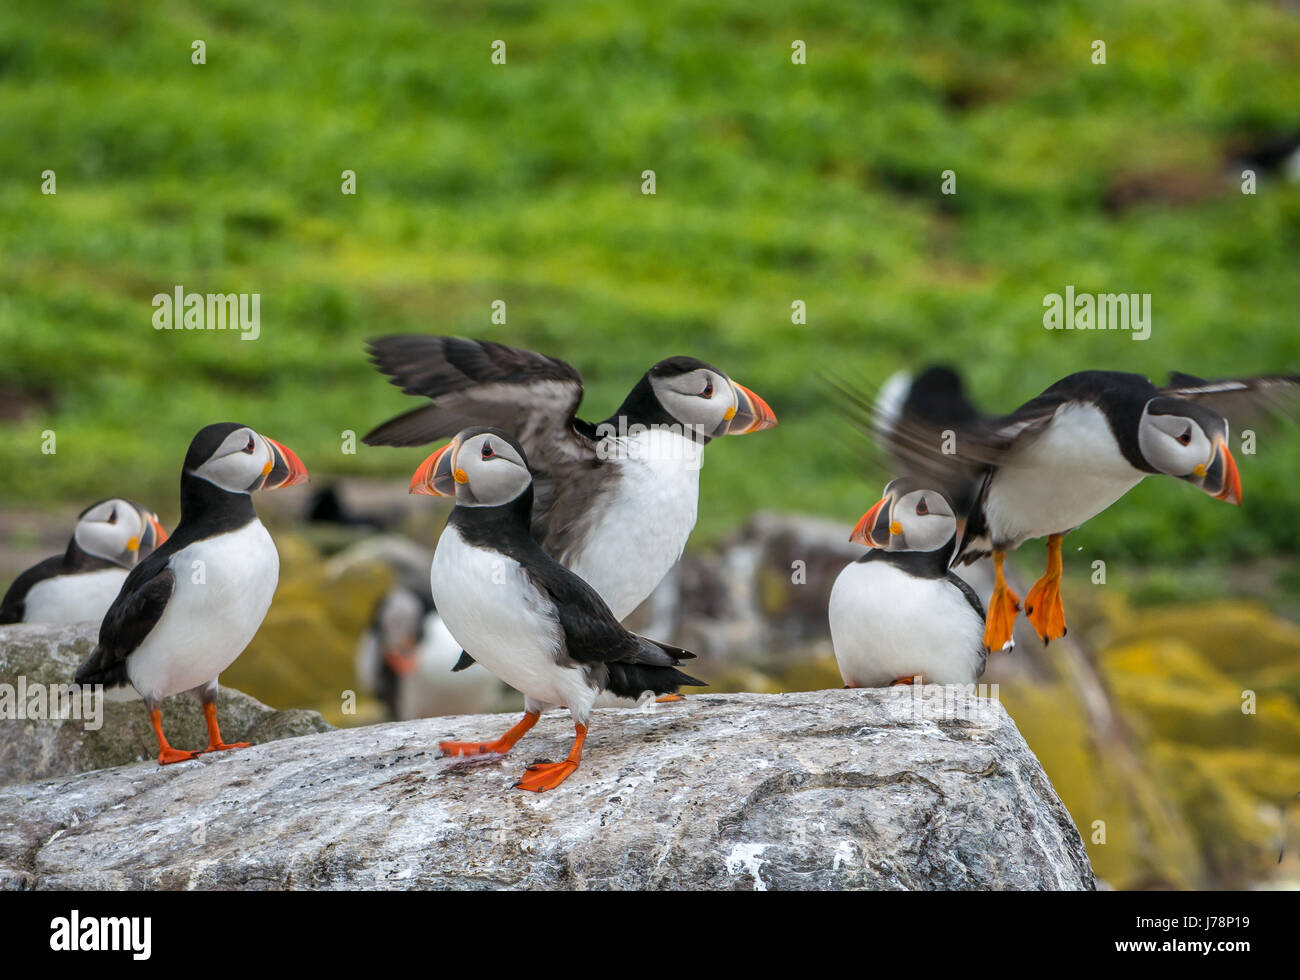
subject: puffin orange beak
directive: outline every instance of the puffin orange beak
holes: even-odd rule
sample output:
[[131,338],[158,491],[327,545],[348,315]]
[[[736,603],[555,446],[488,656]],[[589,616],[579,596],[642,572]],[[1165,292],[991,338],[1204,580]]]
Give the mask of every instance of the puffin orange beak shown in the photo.
[[1215,454],[1205,472],[1202,481],[1202,490],[1218,499],[1227,501],[1240,507],[1242,499],[1242,485],[1237,466],[1224,440],[1218,439],[1215,445]]
[[850,537],[851,542],[874,548],[883,548],[888,545],[890,529],[891,498],[885,497],[870,508],[863,516],[855,527]]
[[153,547],[156,548],[166,541],[168,537],[167,533],[156,515],[150,514],[149,521],[152,526],[154,534],[154,538]]
[[307,482],[309,478],[307,469],[295,453],[287,447],[270,438],[264,437],[272,450],[273,459],[262,486],[263,490],[274,490]]
[[398,643],[385,652],[384,657],[385,662],[394,673],[400,676],[407,676],[414,672],[418,665],[417,648],[415,641],[409,639]]
[[736,395],[736,405],[726,430],[726,434],[746,434],[771,428],[777,425],[777,418],[768,404],[753,391],[733,381],[732,385]]
[[454,439],[449,443],[442,447],[426,458],[416,471],[410,483],[409,493],[414,494],[455,497],[457,480],[453,466],[456,450],[459,446],[458,440]]

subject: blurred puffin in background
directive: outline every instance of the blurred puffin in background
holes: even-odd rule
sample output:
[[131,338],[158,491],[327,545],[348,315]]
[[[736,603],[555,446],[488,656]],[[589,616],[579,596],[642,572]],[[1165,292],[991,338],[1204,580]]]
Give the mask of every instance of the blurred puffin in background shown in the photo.
[[218,675],[236,659],[255,635],[269,608],[278,581],[279,563],[275,545],[254,511],[251,493],[292,486],[308,479],[307,469],[291,450],[244,425],[227,422],[205,426],[193,439],[184,460],[180,482],[181,518],[171,537],[131,571],[100,626],[98,644],[76,673],[77,684],[103,684],[107,688],[132,687],[144,699],[159,746],[160,765],[195,759],[201,752],[174,749],[167,742],[161,726],[161,703],[168,696],[192,689],[201,700],[209,734],[208,752],[244,747],[247,743],[226,744],[221,737],[215,703]]
[[360,683],[384,703],[392,720],[488,712],[501,700],[503,685],[485,669],[453,671],[463,652],[436,610],[427,586],[422,590],[401,584],[393,586],[377,603],[372,622],[360,639],[355,663]]
[[80,513],[65,552],[42,561],[18,575],[0,602],[0,624],[100,622],[118,593],[130,570],[168,538],[155,512],[124,498],[111,498],[94,503]]

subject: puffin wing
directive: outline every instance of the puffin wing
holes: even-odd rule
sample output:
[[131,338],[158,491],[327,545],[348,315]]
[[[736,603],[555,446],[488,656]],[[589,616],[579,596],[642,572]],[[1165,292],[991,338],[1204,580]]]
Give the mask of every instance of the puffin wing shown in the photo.
[[539,463],[558,454],[595,456],[593,443],[573,427],[584,390],[580,373],[563,360],[493,342],[432,335],[393,335],[373,339],[367,344],[372,363],[405,393],[430,398],[435,404],[412,410],[376,427],[363,438],[367,445],[414,446],[448,438],[470,425],[492,425],[513,433],[523,446],[531,464],[536,454]]
[[1294,421],[1300,418],[1300,375],[1273,374],[1240,379],[1227,379],[1211,381],[1178,372],[1171,372],[1169,384],[1159,391],[1163,395],[1191,400],[1203,404],[1233,421],[1271,415],[1278,415]]
[[702,682],[675,669],[681,662],[696,657],[692,652],[631,633],[624,628],[596,591],[585,581],[544,554],[545,559],[524,565],[534,585],[554,602],[568,657],[583,665],[609,667],[612,692],[635,699],[646,689],[664,693],[683,685],[704,686]]
[[[446,336],[396,335],[373,339],[368,346],[373,363],[406,393],[433,398],[433,404],[417,408],[378,426],[363,438],[367,445],[416,446],[451,436],[470,426],[491,425],[511,432],[523,447],[534,478],[533,531],[552,554],[564,554],[577,521],[587,509],[592,488],[589,482],[601,467],[593,427],[575,416],[583,396],[582,375],[565,361],[498,343]],[[568,499],[569,507],[555,506]]]
[[25,613],[25,600],[32,587],[38,583],[54,576],[61,570],[64,556],[59,555],[48,558],[25,570],[13,582],[0,601],[0,625],[22,623]]
[[128,683],[125,666],[127,657],[137,649],[158,623],[175,587],[175,577],[161,553],[155,552],[147,560],[131,572],[101,623],[98,644],[86,661],[77,670],[75,679],[78,684],[102,683],[107,685]]

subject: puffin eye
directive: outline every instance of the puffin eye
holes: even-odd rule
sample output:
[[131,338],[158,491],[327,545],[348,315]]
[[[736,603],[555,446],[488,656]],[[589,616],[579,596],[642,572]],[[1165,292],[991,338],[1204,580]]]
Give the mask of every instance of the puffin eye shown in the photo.
[[706,378],[706,379],[704,390],[700,394],[701,398],[709,399],[714,395],[714,385],[711,377]]
[[250,435],[246,444],[242,451],[246,454],[252,454],[255,447],[254,440],[251,435]]
[[493,458],[496,454],[490,442],[484,441],[481,452],[481,459],[486,460]]
[[918,503],[915,511],[918,516],[924,516],[929,514],[929,508],[926,500],[923,496]]
[[1177,437],[1177,441],[1181,444],[1185,446],[1190,444],[1192,437],[1192,431],[1189,425],[1180,436]]
[[117,512],[115,507],[111,512],[108,518],[107,523],[111,524],[115,524],[117,521]]

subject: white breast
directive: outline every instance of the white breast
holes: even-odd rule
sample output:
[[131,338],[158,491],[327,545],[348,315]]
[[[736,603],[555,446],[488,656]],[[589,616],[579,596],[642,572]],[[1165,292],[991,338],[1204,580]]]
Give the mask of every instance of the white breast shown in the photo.
[[530,698],[549,704],[565,706],[584,717],[596,695],[584,669],[560,666],[556,656],[562,644],[560,629],[549,600],[544,599],[516,561],[500,553],[468,545],[454,526],[448,526],[440,536],[432,565],[431,584],[435,605],[456,643],[486,669]]
[[836,659],[845,682],[851,686],[886,686],[900,678],[921,674],[926,683],[951,684],[973,684],[983,671],[983,622],[958,589],[947,581],[912,577],[882,561],[850,564],[837,578],[830,595],[828,617]]
[[128,573],[119,567],[94,571],[56,576],[37,583],[29,589],[24,604],[24,623],[70,623],[100,621],[117,595]]
[[176,580],[173,593],[157,625],[127,661],[127,673],[133,685],[143,696],[159,698],[198,687],[215,680],[244,650],[260,626],[270,606],[278,580],[278,555],[270,535],[256,518],[239,530],[198,541],[176,552],[167,563]]
[[1061,407],[1041,435],[1028,440],[995,473],[986,496],[985,509],[993,542],[1013,547],[1028,539],[1072,530],[1104,510],[1135,486],[1145,476],[1124,458],[1101,410],[1091,405],[1072,404]]
[[644,601],[680,558],[697,518],[701,445],[672,431],[652,429],[627,439],[614,449],[612,439],[606,441],[606,451],[617,454],[620,477],[610,493],[595,503],[600,509],[578,551],[563,557],[567,566],[596,589],[620,621]]

